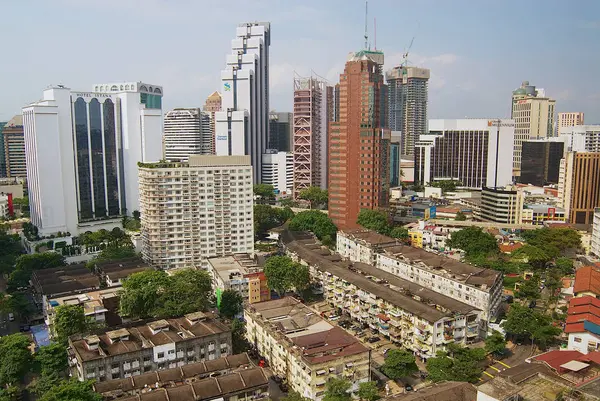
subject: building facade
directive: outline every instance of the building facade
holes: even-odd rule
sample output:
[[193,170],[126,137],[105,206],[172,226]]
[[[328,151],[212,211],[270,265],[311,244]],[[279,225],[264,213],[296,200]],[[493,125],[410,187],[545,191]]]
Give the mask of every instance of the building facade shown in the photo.
[[[336,102],[328,97],[333,96],[333,90],[326,86],[326,82],[314,77],[304,78],[295,76],[294,83],[293,143],[294,161],[294,195],[296,199],[301,191],[311,186],[316,186],[323,189],[327,189],[328,165],[327,133],[329,119],[329,115],[336,111]],[[338,109],[339,107],[339,98],[336,98]]]
[[195,154],[208,155],[213,154],[213,139],[210,113],[201,111],[197,108],[186,109],[178,108],[166,113],[164,117],[164,133],[163,137],[164,145],[164,156],[165,160],[173,162],[186,162],[189,156]]
[[252,253],[254,249],[252,169],[249,156],[230,156],[192,155],[187,163],[150,163],[140,164],[139,173],[140,198],[141,208],[142,254],[146,262],[163,269],[186,267],[202,267],[207,258],[228,255],[234,253]]
[[600,259],[600,207],[594,208],[593,227],[591,242],[591,253]]
[[270,300],[270,290],[268,287],[266,277],[254,259],[247,254],[237,254],[216,258],[207,259],[207,271],[211,274],[213,289],[215,289],[218,303],[222,294],[224,290],[232,290],[241,295],[245,302],[251,303],[261,302]]
[[282,152],[293,152],[293,113],[271,111],[269,114],[269,130],[268,149],[275,149]]
[[506,188],[494,188],[484,187],[481,192],[481,205],[480,210],[474,212],[474,218],[483,221],[505,224],[520,224],[524,200],[522,192],[508,185]]
[[22,115],[18,115],[13,117],[10,121],[5,124],[2,130],[2,142],[0,144],[3,148],[4,160],[5,176],[9,178],[26,178],[27,174],[25,148],[23,121]]
[[413,155],[416,142],[418,141],[420,135],[427,133],[428,82],[430,77],[430,69],[407,66],[397,66],[386,73],[386,79],[388,87],[388,128],[393,131],[402,131],[400,150],[402,155]]
[[329,215],[338,228],[351,228],[357,226],[356,220],[361,209],[375,209],[387,206],[389,186],[389,153],[390,131],[385,128],[385,94],[382,70],[384,56],[382,52],[363,50],[349,55],[344,72],[340,77],[340,111],[339,122],[330,123],[329,140],[329,201],[328,205]]
[[535,140],[533,141],[526,141],[522,142],[521,172],[519,182],[525,184],[530,184],[536,186],[542,186],[550,184],[558,184],[560,172],[560,162],[565,152],[565,141],[560,141]]
[[262,155],[268,146],[269,122],[269,66],[270,22],[257,22],[240,24],[236,30],[236,37],[232,42],[232,52],[227,57],[225,70],[221,71],[222,91],[222,110],[215,113],[216,146],[216,155],[250,155],[253,169],[253,179],[255,184],[260,183],[261,161]]
[[93,85],[93,92],[76,92],[62,86],[50,87],[44,91],[42,100],[23,108],[23,119],[31,219],[42,235],[51,234],[61,231],[75,234],[99,228],[110,228],[120,224],[120,217],[139,209],[139,190],[137,180],[137,163],[161,158],[163,117],[161,107],[163,91],[161,87],[140,82]]
[[560,136],[566,144],[568,152],[570,151],[600,152],[600,125],[581,125],[579,126],[563,127]]
[[429,134],[421,136],[415,146],[415,181],[422,185],[430,184],[436,181],[449,180],[460,182],[464,187],[479,189],[485,186],[504,186],[512,183],[512,173],[502,166],[504,162],[512,158],[514,137],[514,122],[510,120],[465,119],[461,120],[429,120]]
[[400,185],[402,179],[401,174],[402,173],[400,165],[401,161],[401,156],[400,152],[401,146],[401,142],[399,132],[395,131],[391,131],[390,150],[390,188],[396,187]]
[[216,132],[215,130],[216,112],[221,111],[222,105],[222,99],[221,95],[217,90],[208,96],[202,109],[203,112],[210,113],[211,134],[212,138],[212,143],[211,154],[215,154],[215,144]]
[[561,161],[561,165],[559,183],[559,199],[568,217],[569,223],[591,225],[593,221],[594,209],[600,206],[600,168],[600,152],[568,152]]
[[555,110],[555,100],[545,96],[545,91],[534,86],[530,85],[528,81],[524,81],[519,89],[513,90],[512,99],[511,118],[515,123],[514,149],[513,164],[513,176],[519,177],[521,169],[521,160],[522,142],[534,139],[540,139],[554,136]]
[[557,120],[557,134],[560,135],[565,127],[571,127],[575,126],[584,125],[584,112],[559,112]]
[[279,152],[273,149],[263,154],[262,159],[261,179],[263,184],[272,185],[276,193],[284,195],[291,194],[293,190],[294,182],[294,154],[290,152]]

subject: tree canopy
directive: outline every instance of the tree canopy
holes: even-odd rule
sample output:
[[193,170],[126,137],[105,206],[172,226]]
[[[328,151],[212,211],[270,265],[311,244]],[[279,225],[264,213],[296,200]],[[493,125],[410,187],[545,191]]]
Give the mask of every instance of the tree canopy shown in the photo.
[[286,397],[281,398],[281,401],[309,401],[311,400],[307,398],[302,396],[298,393],[294,391],[290,391]]
[[268,184],[255,184],[253,187],[253,191],[256,198],[256,204],[269,204],[274,202],[275,198],[274,187]]
[[557,257],[563,252],[568,249],[577,249],[581,247],[581,236],[576,230],[569,228],[547,228],[545,227],[537,230],[527,230],[522,233],[522,237],[526,240],[527,244],[537,247],[545,252],[549,257],[553,258]]
[[298,195],[298,198],[309,201],[311,209],[322,207],[327,207],[328,201],[328,191],[315,186],[311,186],[301,191]]
[[366,401],[375,401],[382,397],[379,396],[379,391],[377,387],[377,383],[373,381],[364,382],[360,383],[357,393],[359,399]]
[[70,336],[79,333],[85,333],[92,327],[91,324],[85,316],[83,307],[80,305],[60,305],[55,308],[55,315],[53,325],[53,330],[56,337],[59,342],[66,344]]
[[394,349],[387,352],[384,363],[381,368],[381,370],[388,378],[395,380],[412,374],[418,371],[418,368],[416,364],[414,355],[409,351],[402,349]]
[[35,361],[39,364],[40,372],[43,376],[48,376],[52,375],[61,376],[65,374],[68,368],[68,361],[67,352],[65,346],[57,342],[54,342],[49,345],[38,348],[40,349],[34,354]]
[[351,401],[351,394],[349,391],[352,385],[350,381],[342,378],[330,377],[326,384],[326,389],[324,394],[323,401]]
[[390,230],[389,217],[385,212],[377,210],[367,209],[361,209],[358,215],[357,224],[358,224],[367,229],[372,230],[384,235],[388,235]]
[[134,318],[159,318],[179,316],[197,311],[205,310],[210,306],[212,299],[211,279],[207,271],[192,269],[183,269],[170,276],[165,271],[149,270],[133,274],[124,280],[120,301],[120,307],[122,315]]
[[460,210],[456,213],[455,218],[455,220],[458,221],[466,221],[467,219],[466,215],[461,211]]
[[317,210],[307,210],[296,214],[289,222],[289,229],[292,231],[310,231],[326,245],[334,245],[337,231],[337,227],[334,225],[329,216],[322,212]]
[[246,329],[245,322],[241,320],[233,318],[231,326],[232,334],[232,344],[233,354],[237,354],[247,352],[251,348],[251,344],[247,341],[246,336]]
[[471,349],[452,344],[448,346],[450,353],[439,351],[436,356],[428,359],[426,365],[429,377],[433,382],[446,381],[462,381],[474,383],[477,382],[483,370],[480,363],[485,357],[485,350],[480,348]]
[[39,270],[63,266],[66,264],[65,259],[62,255],[54,252],[47,252],[45,253],[41,253],[22,255],[16,259],[14,271],[10,274],[8,282],[8,290],[13,291],[20,287],[28,286],[32,274],[34,270]]
[[241,295],[235,290],[227,289],[222,293],[219,308],[220,313],[227,318],[232,319],[237,315],[243,311],[243,299]]
[[269,288],[274,290],[280,295],[284,295],[287,291],[294,290],[301,291],[309,287],[310,281],[310,276],[308,267],[294,261],[290,258],[286,256],[273,256],[268,258],[265,264],[264,271]]
[[455,191],[457,186],[463,185],[462,184],[462,183],[458,181],[450,180],[442,180],[440,181],[435,181],[428,184],[431,187],[441,188],[443,193]]
[[62,381],[52,387],[39,398],[39,401],[102,401],[103,397],[99,394],[93,391],[92,382],[88,381],[81,382],[75,379],[72,379],[67,381]]
[[506,332],[522,339],[533,339],[541,348],[545,348],[555,337],[561,333],[561,329],[553,325],[551,316],[538,312],[533,309],[516,304],[512,304],[506,316],[506,320],[503,324],[503,327]]
[[541,295],[540,284],[540,277],[536,274],[528,280],[526,280],[520,284],[518,290],[515,294],[515,297],[530,300],[535,300],[540,299]]
[[473,257],[500,252],[495,237],[478,227],[467,227],[451,234],[451,237],[446,242],[447,246],[465,251],[465,257]]
[[12,271],[16,260],[18,256],[22,254],[22,249],[20,239],[18,235],[11,235],[7,234],[5,230],[0,229],[0,273],[8,274]]
[[485,350],[489,353],[491,353],[497,356],[505,353],[506,349],[506,341],[504,337],[501,333],[497,331],[493,331],[492,335],[488,336],[485,340]]
[[31,342],[28,337],[19,333],[5,336],[0,339],[0,386],[5,386],[22,382],[31,365],[32,357],[29,347]]
[[550,255],[546,253],[545,250],[533,245],[527,244],[512,252],[511,257],[515,260],[519,260],[526,263],[530,264],[534,269],[541,269],[545,267],[548,262],[552,259]]
[[294,212],[289,207],[283,208],[277,208],[267,205],[258,204],[254,206],[254,232],[256,236],[263,235],[270,229],[281,226],[283,224],[294,216]]

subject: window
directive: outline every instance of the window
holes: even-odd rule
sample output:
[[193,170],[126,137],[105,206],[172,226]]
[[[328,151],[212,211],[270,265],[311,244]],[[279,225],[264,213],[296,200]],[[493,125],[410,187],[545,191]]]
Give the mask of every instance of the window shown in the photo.
[[164,352],[161,352],[157,354],[157,357],[160,358],[164,358],[165,355]]
[[582,339],[578,337],[574,337],[574,342],[579,343],[583,342],[582,341]]

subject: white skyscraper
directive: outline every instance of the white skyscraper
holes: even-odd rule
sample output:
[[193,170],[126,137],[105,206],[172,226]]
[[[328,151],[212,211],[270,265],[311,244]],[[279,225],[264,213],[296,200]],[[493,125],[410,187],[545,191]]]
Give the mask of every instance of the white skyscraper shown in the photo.
[[279,152],[273,149],[269,149],[262,155],[262,169],[261,176],[263,185],[264,184],[272,185],[275,191],[281,194],[286,195],[291,193],[293,189],[294,177],[294,154],[291,152]]
[[260,183],[261,161],[262,153],[266,150],[268,141],[269,103],[269,68],[270,23],[266,22],[240,24],[236,30],[236,37],[232,42],[232,53],[227,56],[225,70],[221,71],[222,87],[222,110],[215,113],[216,149],[216,155],[250,155],[252,164],[254,176],[254,183]]
[[212,154],[212,142],[211,115],[207,112],[201,112],[199,108],[177,108],[165,114],[164,121],[164,155],[166,160],[176,162],[187,161],[190,155],[199,154]]
[[73,234],[103,228],[110,228],[120,224],[120,216],[139,209],[139,192],[137,180],[137,162],[158,160],[162,153],[162,87],[137,82],[94,85],[94,92],[76,92],[62,86],[52,87],[45,90],[41,100],[23,108],[23,119],[27,165],[27,174],[32,224],[36,225],[43,236],[61,231]]

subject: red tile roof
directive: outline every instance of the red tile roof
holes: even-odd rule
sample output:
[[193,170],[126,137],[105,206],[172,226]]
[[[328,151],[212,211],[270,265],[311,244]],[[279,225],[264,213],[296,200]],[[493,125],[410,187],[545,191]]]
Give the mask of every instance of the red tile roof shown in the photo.
[[600,325],[600,317],[597,316],[589,313],[585,313],[581,314],[571,315],[567,317],[566,322],[567,324],[572,323],[582,322],[587,320],[599,325]]
[[585,296],[583,297],[579,297],[571,298],[569,304],[569,308],[586,305],[591,305],[600,308],[600,299],[598,299],[592,296]]
[[523,245],[522,243],[518,242],[517,243],[509,244],[499,244],[499,248],[501,252],[506,253],[510,253],[522,247]]
[[533,359],[544,362],[557,371],[561,371],[560,366],[568,362],[581,358],[584,354],[578,351],[570,350],[553,350],[555,351],[550,351],[535,357]]
[[571,333],[581,333],[586,331],[584,328],[584,322],[578,322],[576,323],[572,323],[566,324],[564,331],[564,332],[568,334]]
[[596,266],[585,266],[577,270],[575,278],[574,293],[576,294],[582,292],[591,292],[597,295],[600,295],[600,267]]

